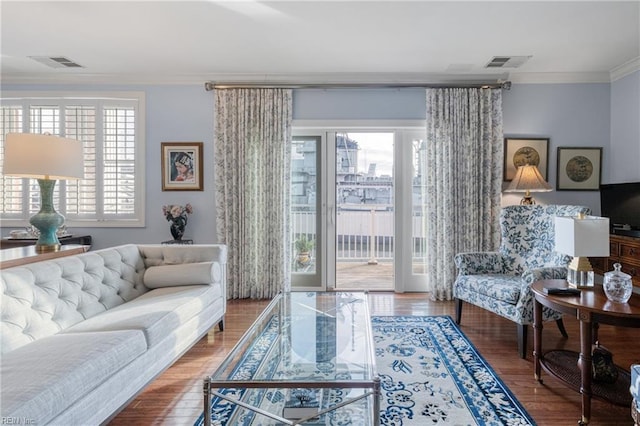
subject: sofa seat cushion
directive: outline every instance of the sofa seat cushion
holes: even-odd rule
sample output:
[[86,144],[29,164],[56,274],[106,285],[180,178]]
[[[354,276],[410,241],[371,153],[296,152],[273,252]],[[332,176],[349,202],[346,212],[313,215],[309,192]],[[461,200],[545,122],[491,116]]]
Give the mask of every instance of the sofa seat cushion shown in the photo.
[[2,417],[28,419],[34,424],[42,425],[47,423],[64,410],[142,354],[148,349],[142,331],[127,330],[107,332],[59,334],[43,338],[3,355],[0,364]]
[[521,278],[517,276],[498,274],[487,274],[483,275],[458,276],[455,289],[455,297],[464,300],[469,300],[468,294],[477,293],[487,297],[514,305],[516,305],[520,296],[521,282]]
[[177,329],[185,322],[200,313],[204,307],[211,304],[222,295],[220,285],[196,285],[167,288],[161,288],[152,290],[134,300],[88,319],[65,330],[64,333],[90,332],[117,330],[140,330],[144,333],[148,347],[152,348]]

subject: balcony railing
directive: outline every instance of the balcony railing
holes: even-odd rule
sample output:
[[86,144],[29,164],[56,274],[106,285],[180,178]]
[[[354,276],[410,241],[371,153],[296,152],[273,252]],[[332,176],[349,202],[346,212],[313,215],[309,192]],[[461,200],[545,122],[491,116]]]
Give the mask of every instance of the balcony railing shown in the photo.
[[[362,261],[373,262],[388,262],[393,259],[394,241],[394,215],[390,204],[387,209],[377,205],[376,209],[364,210],[338,210],[338,216],[336,234],[336,258],[338,262]],[[303,235],[310,240],[316,240],[316,212],[302,211],[294,207],[292,214],[292,237],[294,242]],[[420,263],[426,255],[426,240],[423,236],[423,217],[418,213],[414,213],[412,218],[413,232],[413,261]],[[315,258],[313,249],[311,258]],[[294,247],[293,254],[297,254]]]

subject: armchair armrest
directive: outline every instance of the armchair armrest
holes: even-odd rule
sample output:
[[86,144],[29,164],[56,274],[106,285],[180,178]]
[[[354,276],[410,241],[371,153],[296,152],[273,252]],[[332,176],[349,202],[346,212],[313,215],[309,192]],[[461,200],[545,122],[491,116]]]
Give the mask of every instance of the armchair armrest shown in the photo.
[[503,274],[506,270],[504,256],[499,252],[468,252],[466,253],[458,253],[454,258],[456,267],[457,267],[460,275],[491,274]]
[[567,275],[567,266],[557,266],[555,267],[549,267],[530,269],[523,272],[522,277],[523,286],[526,285],[527,287],[535,282],[540,280],[551,279],[566,279]]
[[[564,279],[567,275],[567,268],[564,266],[559,266],[555,267],[548,267],[528,269],[523,272],[521,279],[520,295],[515,309],[523,312],[522,317],[523,323],[531,323],[533,320],[533,294],[531,290],[531,285],[536,281],[547,279]],[[562,313],[543,307],[543,321],[562,319]]]

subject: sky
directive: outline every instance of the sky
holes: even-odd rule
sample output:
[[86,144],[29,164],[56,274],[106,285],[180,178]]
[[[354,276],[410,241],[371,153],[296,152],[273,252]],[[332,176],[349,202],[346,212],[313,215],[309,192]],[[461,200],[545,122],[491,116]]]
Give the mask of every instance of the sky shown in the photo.
[[393,133],[355,133],[349,132],[348,137],[353,140],[357,141],[360,148],[358,155],[358,171],[365,173],[367,172],[371,163],[376,163],[376,176],[387,175],[392,176],[393,164]]

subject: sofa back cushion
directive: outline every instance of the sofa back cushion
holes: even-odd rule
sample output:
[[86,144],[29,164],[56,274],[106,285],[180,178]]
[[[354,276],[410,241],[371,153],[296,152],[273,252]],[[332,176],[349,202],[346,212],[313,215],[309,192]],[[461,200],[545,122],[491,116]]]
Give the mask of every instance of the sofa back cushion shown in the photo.
[[168,265],[175,265],[188,263],[209,262],[213,259],[221,264],[226,264],[227,248],[225,245],[209,245],[205,244],[199,245],[138,245],[139,250],[144,261],[145,267]]
[[2,270],[1,283],[1,294],[0,345],[2,353],[6,353],[37,339],[54,334],[83,320],[133,299],[148,291],[143,282],[145,266],[137,245],[125,245],[86,253]]
[[564,205],[513,205],[505,207],[501,210],[500,222],[501,228],[501,242],[500,251],[503,255],[510,273],[521,275],[524,270],[552,266],[565,266],[570,262],[570,257],[555,251],[555,216],[575,216],[579,213],[590,214],[590,209],[584,206]]
[[217,282],[221,279],[220,263],[210,262],[197,262],[188,264],[151,266],[147,268],[143,278],[143,281],[146,287],[153,289],[178,286],[205,285]]

